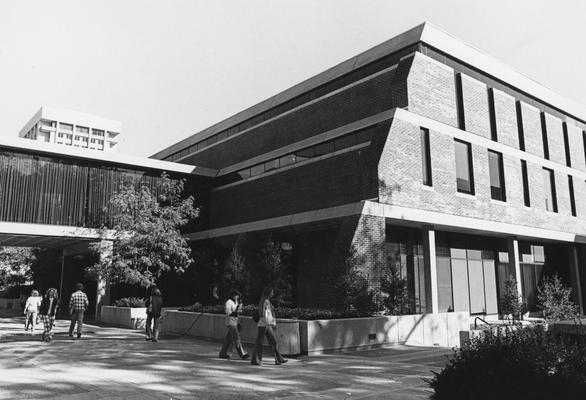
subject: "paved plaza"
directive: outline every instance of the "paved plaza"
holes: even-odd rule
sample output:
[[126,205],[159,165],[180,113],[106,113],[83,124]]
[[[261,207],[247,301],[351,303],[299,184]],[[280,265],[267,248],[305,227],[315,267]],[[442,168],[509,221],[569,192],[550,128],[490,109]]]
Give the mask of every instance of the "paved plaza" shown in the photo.
[[431,376],[431,370],[439,371],[445,362],[445,355],[450,353],[450,349],[399,347],[293,358],[285,365],[275,366],[265,352],[265,366],[256,367],[238,359],[222,360],[217,358],[220,343],[187,337],[165,337],[158,343],[146,342],[139,331],[86,324],[84,335],[80,340],[69,338],[67,334],[68,321],[57,320],[55,337],[52,343],[41,342],[39,333],[34,337],[23,332],[23,318],[19,316],[0,318],[0,399],[137,399],[281,399],[427,399],[431,393],[423,379]]

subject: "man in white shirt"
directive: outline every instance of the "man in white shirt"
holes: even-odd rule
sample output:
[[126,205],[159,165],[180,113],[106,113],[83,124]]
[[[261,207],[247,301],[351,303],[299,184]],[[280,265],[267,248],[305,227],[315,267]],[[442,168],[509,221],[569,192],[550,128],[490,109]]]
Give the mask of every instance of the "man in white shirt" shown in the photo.
[[226,324],[228,330],[221,349],[219,355],[220,358],[226,359],[230,358],[227,353],[230,343],[234,343],[234,346],[238,353],[241,359],[245,359],[249,358],[249,354],[244,352],[241,343],[238,327],[238,316],[241,310],[242,306],[240,298],[240,294],[237,290],[232,290],[228,299],[225,304]]

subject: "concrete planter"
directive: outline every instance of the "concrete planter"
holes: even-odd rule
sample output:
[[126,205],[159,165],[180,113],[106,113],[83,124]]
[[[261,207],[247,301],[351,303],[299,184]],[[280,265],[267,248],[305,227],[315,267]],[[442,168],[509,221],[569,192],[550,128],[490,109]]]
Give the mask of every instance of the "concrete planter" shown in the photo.
[[102,306],[100,316],[100,321],[106,324],[119,327],[134,329],[144,329],[146,320],[146,307],[137,308],[108,306]]
[[[219,340],[224,338],[227,332],[225,324],[225,316],[218,314],[197,313],[178,311],[167,311],[164,316],[163,333],[168,333],[193,336]],[[275,332],[279,351],[284,354],[300,354],[299,322],[292,320],[285,320],[279,319],[277,325]],[[253,321],[251,317],[242,316],[240,319],[241,328],[240,335],[243,343],[252,344],[256,341],[257,333],[257,323]]]
[[19,298],[0,298],[0,309],[16,310],[20,310],[22,309]]
[[[460,331],[469,331],[468,312],[463,312],[451,313],[426,314],[345,319],[304,321],[278,319],[276,334],[280,351],[285,354],[313,354],[338,350],[375,347],[394,344],[405,344],[417,346],[434,346],[449,347],[458,346],[460,342]],[[223,315],[173,311],[165,313],[163,332],[217,339],[221,339],[226,335],[225,319]],[[241,317],[241,338],[244,343],[255,343],[257,331],[256,323],[249,317]]]
[[458,346],[460,340],[459,335],[460,331],[469,330],[469,312],[454,312],[450,313],[424,314],[393,316],[328,320],[299,321],[302,353],[306,355],[338,350],[377,347],[395,344],[404,344],[416,346],[432,346],[451,347]]

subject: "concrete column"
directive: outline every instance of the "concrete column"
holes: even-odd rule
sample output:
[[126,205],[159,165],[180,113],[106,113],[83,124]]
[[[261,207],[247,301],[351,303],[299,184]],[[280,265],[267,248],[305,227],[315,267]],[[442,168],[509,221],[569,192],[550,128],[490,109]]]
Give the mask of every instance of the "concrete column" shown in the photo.
[[584,306],[582,296],[580,276],[578,250],[576,245],[570,245],[569,263],[570,265],[570,275],[572,291],[573,299],[575,303],[579,306],[580,313],[584,315]]
[[437,273],[436,250],[435,239],[435,231],[429,228],[425,228],[423,237],[424,251],[424,258],[425,274],[428,279],[426,279],[427,305],[431,312],[432,313],[439,313],[439,307],[438,288]]
[[[109,305],[110,301],[110,284],[104,279],[100,277],[97,281],[96,304],[95,316],[96,320],[100,320],[100,313],[102,305]],[[113,242],[108,240],[102,240],[100,244],[100,249],[99,254],[100,260],[110,260],[112,255],[113,249]]]
[[523,293],[522,288],[522,279],[520,263],[520,257],[518,244],[518,240],[513,238],[507,238],[507,244],[509,259],[509,265],[514,266],[516,283],[517,285],[517,291],[520,297]]

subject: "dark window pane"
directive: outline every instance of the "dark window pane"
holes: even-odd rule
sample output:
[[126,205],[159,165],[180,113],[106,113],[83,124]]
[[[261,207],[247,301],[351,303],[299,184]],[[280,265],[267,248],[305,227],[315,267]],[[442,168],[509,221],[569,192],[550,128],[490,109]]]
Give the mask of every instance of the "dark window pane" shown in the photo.
[[525,160],[521,160],[522,176],[523,186],[524,202],[525,206],[530,207],[530,196],[528,179],[527,164]]
[[437,266],[438,302],[439,312],[443,312],[454,311],[453,306],[452,288],[451,265],[450,258],[438,257],[436,262]]
[[312,147],[310,148],[304,149],[297,152],[295,154],[297,162],[308,159],[314,157],[314,148]]
[[422,180],[423,184],[428,186],[432,186],[432,175],[431,164],[430,145],[429,130],[424,128],[420,128],[421,147],[422,157],[422,174],[423,178]]
[[557,202],[555,190],[555,180],[554,173],[551,169],[543,168],[543,182],[545,198],[545,207],[547,211],[557,212]]
[[491,190],[491,198],[497,200],[505,201],[506,199],[504,184],[503,163],[502,158],[502,154],[492,151],[488,151],[489,165],[490,184]]
[[216,135],[217,137],[217,141],[223,140],[224,139],[228,137],[227,131],[223,131],[225,132],[222,132]]
[[370,141],[372,138],[374,127],[371,127],[358,132],[356,132],[356,140],[358,144]]
[[457,191],[474,195],[474,189],[472,177],[471,150],[470,144],[455,140],[456,173],[457,179]]
[[335,142],[335,151],[336,151],[353,146],[356,144],[356,136],[355,134],[351,134],[335,139],[334,144]]
[[334,142],[332,141],[328,141],[330,142],[325,142],[314,146],[314,152],[316,157],[334,152]]
[[568,183],[570,199],[571,213],[572,217],[577,215],[576,210],[575,197],[573,181],[573,177],[569,175],[568,178]]

